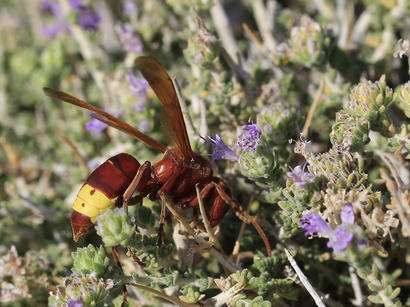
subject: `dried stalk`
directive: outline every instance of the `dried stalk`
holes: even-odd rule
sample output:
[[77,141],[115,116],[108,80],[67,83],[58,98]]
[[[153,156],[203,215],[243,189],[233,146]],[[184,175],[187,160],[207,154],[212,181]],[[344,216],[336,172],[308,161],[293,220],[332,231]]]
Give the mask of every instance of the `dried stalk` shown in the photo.
[[295,271],[299,278],[302,283],[314,300],[317,306],[321,307],[325,307],[325,305],[322,300],[320,296],[318,295],[316,291],[310,283],[307,278],[297,264],[295,260],[289,251],[285,248],[284,250],[291,265]]

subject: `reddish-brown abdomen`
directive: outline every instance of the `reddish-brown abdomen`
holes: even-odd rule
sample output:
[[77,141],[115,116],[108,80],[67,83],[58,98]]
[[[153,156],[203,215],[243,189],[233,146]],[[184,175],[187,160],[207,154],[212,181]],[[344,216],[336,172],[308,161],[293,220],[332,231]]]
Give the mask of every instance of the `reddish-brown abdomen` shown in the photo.
[[140,166],[139,162],[129,154],[121,153],[109,159],[96,169],[88,178],[85,183],[97,189],[106,195],[110,199],[114,198],[125,192],[126,188],[128,187]]
[[73,233],[73,237],[75,242],[77,242],[80,237],[87,233],[92,229],[94,225],[91,221],[90,217],[87,216],[74,210],[72,210],[71,218],[71,222]]
[[96,169],[88,178],[80,190],[77,198],[74,203],[71,218],[74,240],[76,241],[83,235],[89,232],[94,227],[93,222],[95,218],[106,210],[113,206],[117,197],[123,194],[131,182],[138,170],[140,166],[139,162],[129,154],[121,153],[109,159]]

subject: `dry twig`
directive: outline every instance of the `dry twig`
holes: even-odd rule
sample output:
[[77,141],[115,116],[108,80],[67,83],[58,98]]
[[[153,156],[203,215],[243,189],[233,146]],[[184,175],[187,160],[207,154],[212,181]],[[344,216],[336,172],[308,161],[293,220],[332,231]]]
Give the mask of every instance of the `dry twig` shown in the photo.
[[321,95],[323,90],[324,84],[324,79],[322,78],[319,88],[316,93],[315,97],[308,114],[305,124],[303,128],[302,134],[303,138],[307,139],[308,130],[310,126],[317,107],[320,100]]
[[203,306],[201,305],[203,304],[199,303],[194,304],[185,302],[177,298],[173,297],[170,296],[160,291],[141,285],[134,283],[128,283],[126,284],[149,292],[168,301],[177,305],[178,306],[188,307],[199,306]]
[[215,26],[218,33],[221,38],[222,43],[224,47],[227,51],[231,58],[235,58],[238,55],[240,55],[240,51],[237,45],[230,27],[228,17],[227,17],[222,4],[220,0],[215,0],[213,6],[210,11]]
[[355,269],[351,266],[349,266],[349,274],[351,278],[353,291],[354,292],[355,298],[352,302],[355,306],[363,306],[363,301],[364,303],[363,297],[360,286],[360,282],[355,272]]
[[321,298],[313,287],[310,283],[307,278],[297,264],[295,260],[289,251],[285,248],[284,250],[291,265],[295,271],[299,278],[302,283],[314,300],[317,306],[321,307],[325,307],[325,305],[322,300]]

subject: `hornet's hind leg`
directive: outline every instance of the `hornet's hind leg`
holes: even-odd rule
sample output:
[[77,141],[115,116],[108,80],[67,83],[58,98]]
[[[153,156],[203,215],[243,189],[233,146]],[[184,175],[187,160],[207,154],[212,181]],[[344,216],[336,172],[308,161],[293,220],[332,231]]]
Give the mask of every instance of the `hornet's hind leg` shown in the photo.
[[239,203],[231,198],[226,192],[226,186],[222,180],[218,182],[213,182],[214,185],[219,195],[224,201],[226,203],[232,207],[235,211],[238,217],[244,222],[248,224],[252,224],[263,240],[266,247],[269,258],[271,255],[271,249],[270,244],[264,232],[257,221],[256,217],[249,215]]
[[[129,186],[127,188],[122,197],[122,203],[124,207],[126,214],[128,214],[128,205],[142,204],[142,200],[145,196],[151,189],[155,184],[151,179],[151,164],[148,160],[139,167],[137,172]],[[133,198],[132,196],[136,189],[141,193]]]

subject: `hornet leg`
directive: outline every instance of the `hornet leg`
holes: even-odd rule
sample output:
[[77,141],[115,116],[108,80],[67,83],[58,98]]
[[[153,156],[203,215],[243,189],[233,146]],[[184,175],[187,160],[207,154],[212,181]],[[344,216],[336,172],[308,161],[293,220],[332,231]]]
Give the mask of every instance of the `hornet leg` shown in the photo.
[[223,186],[223,182],[214,182],[214,185],[219,194],[222,199],[234,209],[238,217],[244,222],[248,224],[252,224],[263,240],[267,250],[269,258],[271,255],[271,249],[270,244],[266,236],[266,235],[260,226],[255,217],[249,215],[238,202],[233,200],[225,191],[222,187]]
[[123,202],[124,210],[128,216],[128,204],[132,205],[133,204],[142,203],[143,195],[139,195],[134,198],[130,198],[135,191],[137,189],[141,191],[146,183],[149,181],[151,174],[151,162],[147,161],[139,167],[139,168],[131,183],[127,188],[123,195]]

